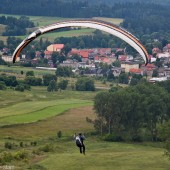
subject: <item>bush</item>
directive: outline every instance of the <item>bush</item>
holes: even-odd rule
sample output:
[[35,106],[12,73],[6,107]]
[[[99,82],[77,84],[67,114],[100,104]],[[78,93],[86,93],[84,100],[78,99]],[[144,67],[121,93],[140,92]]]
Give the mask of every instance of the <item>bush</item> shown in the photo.
[[39,148],[39,151],[48,152],[50,152],[54,150],[53,146],[48,144]]
[[6,84],[2,81],[0,81],[0,90],[5,90],[6,88]]
[[26,76],[34,76],[34,71],[27,71],[26,74]]
[[37,144],[36,140],[35,142],[34,140],[32,143],[31,141],[31,146],[36,146]]
[[8,162],[10,162],[14,159],[11,153],[9,152],[3,152],[0,156],[0,165],[4,165]]
[[23,150],[24,151],[19,151],[15,153],[13,157],[14,157],[15,160],[22,160],[27,159],[29,155],[27,151]]
[[79,78],[76,83],[76,90],[79,91],[95,91],[94,81],[91,79],[85,77],[83,78]]
[[165,155],[167,155],[170,159],[170,140],[167,140],[165,146],[166,152],[165,150]]
[[24,86],[22,85],[17,85],[15,88],[16,91],[24,92]]
[[8,149],[12,149],[13,148],[13,144],[9,142],[5,142],[5,143],[4,147]]
[[63,137],[62,136],[62,132],[60,131],[58,131],[57,136],[59,138]]
[[23,142],[20,142],[20,147],[23,147]]
[[28,168],[31,170],[48,170],[46,168],[40,165],[38,165],[34,164],[36,165],[32,165]]
[[63,89],[61,90],[65,90],[66,89],[68,84],[68,80],[63,80],[58,83],[58,88]]
[[122,136],[115,134],[108,134],[103,137],[103,138],[105,141],[114,142],[119,142],[123,141],[123,140]]

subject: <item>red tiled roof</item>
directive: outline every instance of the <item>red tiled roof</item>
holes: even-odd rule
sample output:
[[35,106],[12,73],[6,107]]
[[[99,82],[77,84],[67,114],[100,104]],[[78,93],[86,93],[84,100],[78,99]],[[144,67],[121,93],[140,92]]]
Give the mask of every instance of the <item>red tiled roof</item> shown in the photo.
[[83,50],[79,52],[80,53],[78,54],[84,58],[88,58],[89,54],[89,52],[85,50],[83,52]]
[[103,61],[105,63],[109,63],[111,61],[107,58],[103,58],[102,62]]
[[128,71],[131,73],[141,73],[141,69],[133,68],[132,68]]
[[125,61],[127,58],[127,56],[125,55],[119,55],[119,58],[117,58],[121,61]]
[[53,52],[45,50],[44,53],[46,55],[51,55]]
[[99,56],[95,56],[94,59],[95,60],[99,60]]
[[144,67],[149,68],[153,68],[157,67],[153,64],[148,63],[146,66],[143,64],[141,65]]

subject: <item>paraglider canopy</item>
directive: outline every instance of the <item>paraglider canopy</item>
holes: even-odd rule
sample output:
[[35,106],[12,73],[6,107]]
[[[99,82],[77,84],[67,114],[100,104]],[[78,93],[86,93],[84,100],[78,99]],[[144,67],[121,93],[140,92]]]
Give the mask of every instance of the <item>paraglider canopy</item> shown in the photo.
[[87,27],[101,30],[111,34],[118,37],[126,42],[130,45],[135,49],[137,50],[144,60],[145,64],[149,63],[148,62],[148,54],[145,48],[136,37],[127,31],[122,28],[115,25],[114,24],[99,20],[85,19],[79,19],[75,20],[61,21],[51,25],[45,26],[47,27],[42,27],[32,33],[26,38],[22,41],[16,49],[13,54],[13,62],[14,64],[16,60],[20,54],[23,48],[28,45],[28,44],[39,36],[46,33],[60,28],[69,27]]

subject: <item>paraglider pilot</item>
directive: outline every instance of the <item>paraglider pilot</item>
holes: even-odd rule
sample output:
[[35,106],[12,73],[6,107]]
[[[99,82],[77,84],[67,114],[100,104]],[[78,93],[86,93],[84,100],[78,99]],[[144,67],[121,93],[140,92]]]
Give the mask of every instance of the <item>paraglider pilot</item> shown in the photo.
[[85,146],[83,141],[85,140],[84,134],[83,136],[82,133],[80,133],[76,136],[75,137],[75,141],[78,148],[79,146],[80,152],[81,154],[82,152],[85,156]]

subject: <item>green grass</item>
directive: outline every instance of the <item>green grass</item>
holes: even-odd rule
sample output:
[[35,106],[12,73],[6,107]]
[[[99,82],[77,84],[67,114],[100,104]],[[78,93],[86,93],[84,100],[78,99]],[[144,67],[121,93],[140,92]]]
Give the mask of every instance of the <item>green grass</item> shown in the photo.
[[59,169],[65,170],[69,169],[70,170],[113,170],[113,169],[118,170],[169,170],[170,162],[167,158],[163,156],[163,149],[150,147],[151,146],[145,147],[140,145],[120,143],[112,143],[104,142],[88,139],[85,142],[87,151],[85,156],[80,154],[78,149],[73,142],[68,142],[68,145],[63,144],[63,152],[51,154],[45,159],[39,163],[42,166],[49,170],[61,170]]
[[[9,115],[6,117],[1,117],[0,122],[0,126],[15,124],[29,123],[34,122],[41,120],[43,120],[53,116],[58,115],[72,108],[74,108],[91,105],[92,104],[91,102],[78,100],[76,101],[72,100],[66,101],[68,100],[61,102],[57,103],[56,101],[56,105],[52,106],[48,106],[44,107],[43,103],[38,103],[41,105],[41,109],[39,110],[33,111],[34,107],[31,106],[36,106],[31,102],[27,107],[27,103],[22,103],[16,106],[16,105],[9,108],[0,110],[1,113],[4,113],[0,115],[3,116],[6,110],[7,113],[4,115]],[[28,112],[30,113],[27,113]]]
[[[55,32],[44,34],[38,37],[37,40],[41,39],[40,38],[44,39],[48,39],[49,41],[53,41],[57,38],[62,37],[74,37],[86,35],[92,35],[95,29],[87,28],[84,28],[77,30],[63,31],[59,32]],[[23,39],[27,37],[25,36],[15,36],[15,37]]]
[[40,70],[33,68],[27,67],[15,66],[11,66],[9,67],[4,65],[0,65],[0,72],[13,73],[17,76],[18,74],[21,75],[21,71],[25,72],[24,73],[24,77],[27,71],[34,71],[35,76],[37,76],[41,75],[41,76],[45,74],[55,74],[55,71],[51,70]]
[[[169,170],[170,162],[164,155],[164,149],[155,144],[137,144],[117,143],[100,141],[99,138],[86,135],[86,139],[85,143],[86,147],[86,155],[81,155],[72,138],[72,135],[76,132],[81,132],[86,133],[94,131],[93,124],[86,122],[86,116],[93,120],[94,120],[95,116],[92,104],[96,92],[87,92],[65,91],[50,93],[46,91],[46,87],[33,87],[31,91],[19,92],[11,90],[0,91],[0,123],[5,124],[18,124],[12,126],[0,127],[0,153],[5,151],[13,153],[23,149],[29,152],[30,156],[27,161],[15,161],[10,163],[10,165],[14,165],[17,169],[28,169],[28,167],[38,167],[38,165],[49,170],[80,170],[128,170]],[[38,145],[34,147],[30,146],[8,150],[4,148],[4,143],[7,141],[18,144],[22,141],[28,144],[32,141],[37,141]],[[32,151],[47,144],[54,146],[54,152],[44,153],[40,155],[32,155]],[[63,135],[62,139],[56,139],[56,135],[59,130],[61,130]],[[26,122],[33,122],[35,123],[19,124]],[[41,168],[33,168],[37,170]],[[41,121],[36,120],[45,119]]]

